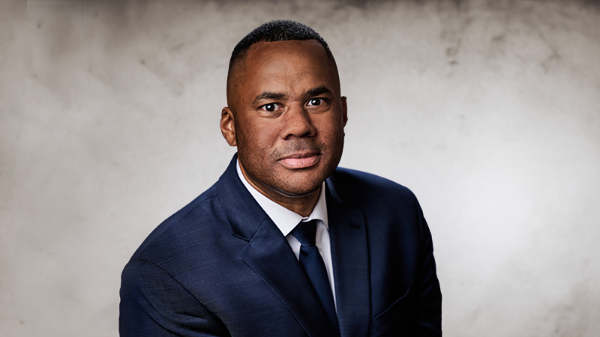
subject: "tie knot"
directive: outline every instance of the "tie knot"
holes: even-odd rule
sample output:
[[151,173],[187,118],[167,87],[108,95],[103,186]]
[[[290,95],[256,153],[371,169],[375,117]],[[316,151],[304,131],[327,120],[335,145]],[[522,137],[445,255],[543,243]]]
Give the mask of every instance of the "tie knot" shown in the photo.
[[301,222],[296,226],[292,232],[292,235],[300,242],[302,246],[315,246],[316,226],[317,225],[316,220],[312,220],[308,222]]

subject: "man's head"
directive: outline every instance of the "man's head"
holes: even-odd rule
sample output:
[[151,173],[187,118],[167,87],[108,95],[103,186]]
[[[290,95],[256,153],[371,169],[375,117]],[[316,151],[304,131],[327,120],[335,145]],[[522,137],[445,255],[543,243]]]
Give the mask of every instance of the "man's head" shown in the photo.
[[266,23],[260,26],[251,32],[238,42],[233,51],[229,62],[228,85],[228,89],[231,80],[231,76],[236,73],[237,68],[243,66],[246,54],[251,46],[260,42],[297,41],[314,40],[322,45],[329,59],[335,67],[335,63],[334,58],[325,40],[315,31],[311,28],[300,23],[288,20],[279,20]]
[[342,154],[344,134],[343,129],[347,121],[345,97],[341,97],[339,79],[334,59],[324,40],[310,28],[292,21],[275,21],[260,26],[240,41],[233,51],[230,63],[227,87],[228,106],[222,110],[221,130],[229,144],[238,147],[238,156],[243,173],[252,185],[272,199],[305,197],[318,190],[321,184],[337,166]]

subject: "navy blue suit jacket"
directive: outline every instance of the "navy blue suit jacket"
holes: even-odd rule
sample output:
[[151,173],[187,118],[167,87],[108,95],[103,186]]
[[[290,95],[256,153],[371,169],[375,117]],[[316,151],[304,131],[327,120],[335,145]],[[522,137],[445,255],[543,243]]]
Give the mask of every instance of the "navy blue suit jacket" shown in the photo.
[[[136,251],[122,273],[119,331],[122,337],[141,336],[331,336],[335,334],[315,291],[284,236],[243,185],[236,173],[235,155],[228,168],[216,184],[156,228]],[[325,181],[339,329],[342,336],[441,336],[441,295],[434,262],[431,235],[415,196],[407,188],[380,177],[352,170],[339,168]]]

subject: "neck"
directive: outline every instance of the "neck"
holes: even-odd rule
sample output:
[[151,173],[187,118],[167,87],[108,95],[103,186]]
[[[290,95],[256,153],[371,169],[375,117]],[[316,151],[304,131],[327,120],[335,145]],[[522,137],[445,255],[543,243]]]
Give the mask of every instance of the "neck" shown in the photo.
[[319,198],[322,186],[321,186],[316,190],[304,196],[294,197],[286,196],[263,184],[256,183],[251,179],[249,178],[242,165],[240,164],[241,171],[247,182],[258,191],[269,199],[291,211],[296,213],[303,217],[308,217],[312,212]]

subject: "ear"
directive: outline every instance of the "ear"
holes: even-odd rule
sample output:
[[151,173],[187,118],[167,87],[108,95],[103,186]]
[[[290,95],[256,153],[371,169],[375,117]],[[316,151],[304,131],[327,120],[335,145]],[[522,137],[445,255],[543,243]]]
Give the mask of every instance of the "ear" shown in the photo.
[[225,139],[230,146],[237,146],[235,130],[234,115],[229,107],[224,107],[222,111],[220,126],[222,134]]
[[343,122],[343,126],[345,127],[348,120],[347,113],[347,100],[345,96],[342,96],[341,99],[342,104]]

